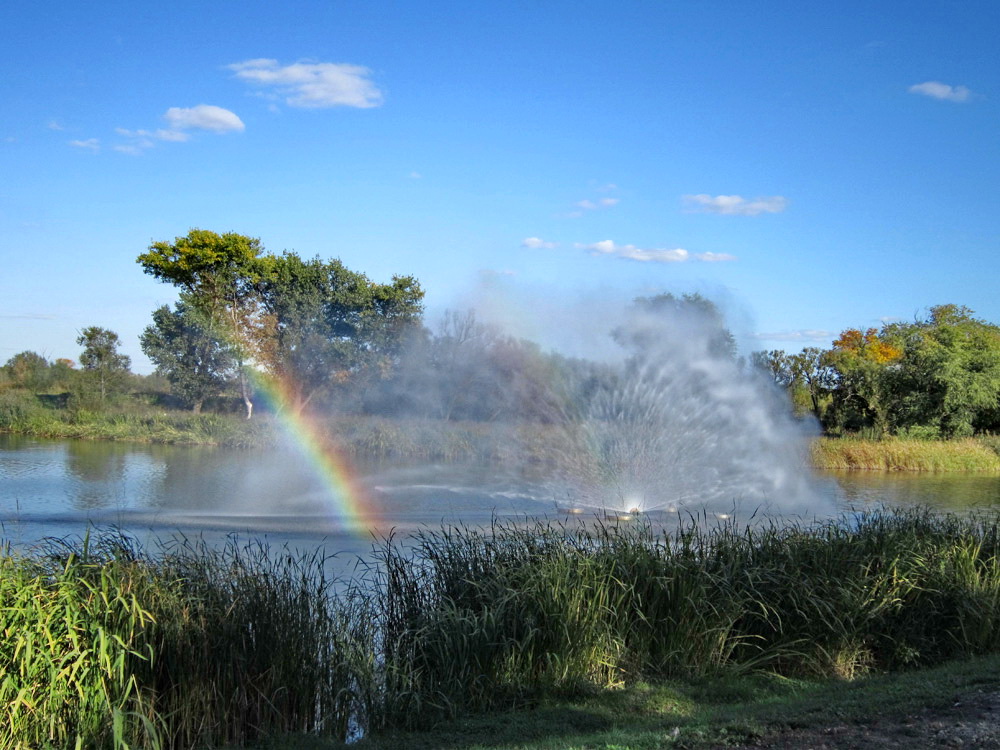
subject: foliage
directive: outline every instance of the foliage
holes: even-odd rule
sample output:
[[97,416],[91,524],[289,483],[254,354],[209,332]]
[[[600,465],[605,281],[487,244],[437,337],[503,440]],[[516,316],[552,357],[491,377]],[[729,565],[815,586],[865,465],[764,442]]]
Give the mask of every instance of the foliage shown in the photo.
[[682,344],[702,346],[702,351],[696,353],[715,359],[736,359],[736,343],[732,333],[726,328],[723,314],[712,301],[699,294],[685,294],[679,297],[669,293],[661,293],[648,297],[640,297],[635,300],[630,311],[628,324],[617,329],[611,334],[617,342],[640,358],[671,356],[671,349]]
[[210,324],[198,307],[185,299],[183,294],[181,301],[175,304],[173,312],[165,305],[153,311],[153,324],[147,327],[140,338],[142,350],[157,367],[157,372],[167,377],[173,392],[178,396],[196,413],[200,413],[205,399],[223,391],[231,376],[234,365],[231,349],[210,332]]
[[787,355],[783,352],[759,352],[752,354],[751,363],[789,391],[793,399],[807,393],[812,412],[830,432],[865,433],[881,438],[891,434],[952,438],[1000,431],[1000,327],[979,319],[967,308],[951,304],[932,307],[926,317],[910,323],[888,323],[880,329],[846,329],[827,351],[807,347],[798,355]]
[[28,390],[32,392],[39,392],[47,388],[51,382],[51,366],[47,359],[33,351],[23,351],[10,358],[3,367],[4,373],[11,384]]
[[265,254],[259,240],[232,233],[221,235],[197,228],[172,243],[156,242],[138,260],[145,272],[178,286],[185,292],[183,303],[201,315],[202,325],[210,338],[228,345],[239,378],[249,417],[252,407],[244,366],[255,363],[276,379],[296,410],[302,410],[317,394],[329,393],[347,382],[358,388],[367,380],[387,377],[394,363],[400,343],[419,318],[423,293],[414,277],[395,276],[390,284],[377,284],[346,268],[340,261],[304,260],[290,251],[278,256]]
[[255,344],[253,319],[257,309],[253,286],[255,280],[254,263],[263,250],[259,240],[234,233],[218,234],[207,230],[193,229],[185,236],[175,238],[174,243],[154,242],[145,253],[138,256],[137,261],[146,273],[162,281],[174,284],[187,294],[184,301],[199,312],[208,336],[227,345],[234,360],[247,417],[251,417],[253,405],[245,368]]
[[274,554],[258,543],[241,546],[231,541],[218,551],[195,545],[172,545],[155,558],[145,555],[131,540],[113,535],[55,544],[25,558],[8,552],[0,555],[0,629],[7,635],[0,644],[0,721],[4,726],[0,747],[181,748],[250,743],[273,732],[307,731],[344,739],[350,716],[358,711],[350,686],[354,643],[365,644],[364,617],[352,615],[349,603],[332,600],[322,555]]
[[323,261],[318,258],[303,260],[296,254],[287,252],[280,256],[262,256],[254,265],[254,292],[260,308],[254,358],[273,377],[281,383],[297,411],[301,411],[316,395],[330,392],[340,385],[351,384],[356,388],[365,382],[387,378],[392,370],[402,342],[419,320],[423,292],[413,277],[394,277],[391,284],[375,284],[362,274],[348,270],[339,260]]
[[118,353],[119,337],[117,333],[98,326],[91,326],[83,329],[77,339],[77,343],[85,348],[78,359],[90,382],[96,385],[102,404],[109,392],[121,388],[125,383],[131,362],[129,356]]
[[871,440],[854,437],[822,438],[812,444],[812,466],[824,470],[868,470],[898,472],[963,472],[1000,473],[1000,459],[995,442],[988,438],[967,438],[941,441],[936,430],[911,429],[903,431],[901,435],[878,440]]

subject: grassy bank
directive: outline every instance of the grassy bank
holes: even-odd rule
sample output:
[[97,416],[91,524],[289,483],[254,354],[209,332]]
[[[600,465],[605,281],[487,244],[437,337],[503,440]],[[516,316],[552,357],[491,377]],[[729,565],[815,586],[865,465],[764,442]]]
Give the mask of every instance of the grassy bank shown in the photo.
[[182,747],[250,743],[268,735],[309,734],[341,741],[355,722],[376,738],[477,714],[552,705],[554,701],[635,694],[637,681],[654,678],[661,684],[696,686],[724,675],[783,685],[789,680],[848,679],[1000,651],[1000,516],[940,516],[915,511],[897,514],[875,513],[814,526],[704,527],[695,519],[676,532],[661,534],[640,525],[576,528],[500,525],[488,530],[446,529],[403,543],[389,539],[375,551],[380,564],[359,587],[333,590],[323,574],[324,561],[231,544],[220,552],[180,545],[147,556],[125,540],[113,538],[0,557],[0,674],[0,725],[10,728],[0,747]]
[[973,438],[949,440],[919,440],[895,438],[873,440],[845,437],[841,438],[819,438],[812,445],[812,462],[815,468],[825,470],[849,470],[1000,473],[1000,441],[994,438]]
[[201,414],[164,410],[137,403],[110,406],[98,410],[45,406],[33,395],[16,391],[0,392],[0,431],[46,438],[107,440],[151,443],[246,447],[266,445],[273,439],[273,429],[267,420],[246,420],[233,415]]

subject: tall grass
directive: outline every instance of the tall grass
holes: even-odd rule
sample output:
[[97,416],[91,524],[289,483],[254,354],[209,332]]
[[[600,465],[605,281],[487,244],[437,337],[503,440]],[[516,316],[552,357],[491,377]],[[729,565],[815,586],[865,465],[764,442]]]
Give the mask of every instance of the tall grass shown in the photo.
[[771,670],[782,674],[848,677],[1000,651],[1000,515],[938,516],[927,511],[879,512],[818,524],[707,525],[704,518],[689,518],[669,532],[641,524],[563,526],[498,523],[487,529],[449,528],[378,542],[374,567],[356,586],[334,590],[325,574],[327,559],[232,543],[219,550],[183,543],[147,555],[119,537],[54,546],[31,555],[0,555],[0,702],[0,747],[185,747],[251,743],[270,733],[305,732],[345,738],[356,724],[369,730],[425,726],[462,712],[505,709],[549,695],[611,688],[645,676],[687,677],[730,671]]
[[845,677],[995,651],[1000,645],[1000,565],[997,517],[937,517],[928,512],[878,513],[819,525],[772,525],[742,529],[732,525],[706,527],[693,520],[672,534],[657,535],[648,527],[553,528],[498,525],[487,532],[465,529],[423,534],[411,554],[390,544],[384,547],[385,722],[415,725],[457,712],[511,706],[544,692],[613,686],[641,675],[691,676],[724,670],[772,669],[783,673]]
[[925,440],[894,438],[882,440],[870,440],[855,438],[822,438],[813,442],[812,453],[813,465],[818,469],[851,470],[949,472],[979,472],[1000,473],[1000,453],[995,439],[986,437],[949,440]]
[[371,620],[350,610],[356,600],[331,599],[322,558],[270,553],[264,546],[229,544],[219,551],[196,545],[178,545],[154,559],[138,552],[128,540],[112,537],[76,545],[57,543],[44,552],[25,557],[8,553],[0,558],[0,664],[0,747],[7,748],[181,748],[249,743],[271,732],[317,732],[343,738],[359,710],[348,667],[371,632],[364,629]]

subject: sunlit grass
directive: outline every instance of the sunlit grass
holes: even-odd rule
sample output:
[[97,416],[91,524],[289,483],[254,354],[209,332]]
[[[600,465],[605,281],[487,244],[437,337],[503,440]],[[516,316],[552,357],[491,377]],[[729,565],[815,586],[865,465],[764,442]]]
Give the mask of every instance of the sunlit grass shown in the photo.
[[916,471],[929,472],[979,472],[1000,473],[1000,460],[995,441],[989,438],[973,438],[950,440],[921,440],[892,438],[883,440],[872,440],[846,437],[842,438],[824,438],[814,441],[812,448],[813,465],[818,469],[835,470]]

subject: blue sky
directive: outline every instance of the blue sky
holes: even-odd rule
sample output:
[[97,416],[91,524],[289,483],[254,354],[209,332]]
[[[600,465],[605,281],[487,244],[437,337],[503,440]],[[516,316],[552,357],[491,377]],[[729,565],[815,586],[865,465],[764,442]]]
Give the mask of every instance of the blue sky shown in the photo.
[[630,296],[653,291],[700,292],[721,300],[747,348],[827,346],[839,330],[921,315],[929,305],[954,301],[1000,323],[1000,214],[996,206],[1000,181],[1000,2],[507,2],[249,2],[10,2],[0,8],[5,41],[0,50],[0,362],[27,348],[48,356],[77,358],[76,332],[92,324],[118,331],[137,371],[150,371],[136,341],[154,308],[176,298],[172,289],[144,276],[134,260],[152,241],[171,240],[195,227],[258,236],[268,251],[335,257],[379,282],[410,273],[422,282],[430,315],[485,299],[531,318],[530,300]]

